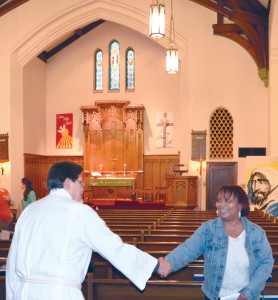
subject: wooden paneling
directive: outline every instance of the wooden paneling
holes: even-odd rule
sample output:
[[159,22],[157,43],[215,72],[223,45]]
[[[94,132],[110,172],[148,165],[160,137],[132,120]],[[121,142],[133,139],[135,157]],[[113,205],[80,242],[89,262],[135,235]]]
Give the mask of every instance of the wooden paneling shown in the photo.
[[[84,160],[85,178],[89,177],[92,171],[97,171],[101,173],[106,172],[113,174],[116,171],[123,171],[125,166],[125,171],[135,173],[143,170],[143,117],[144,105],[132,105],[126,100],[101,100],[95,101],[95,105],[85,106],[81,106],[81,110],[83,114],[84,138]],[[136,188],[143,188],[143,177],[138,176],[136,183]]]
[[206,197],[207,201],[206,205],[206,209],[211,210],[215,210],[215,203],[218,193],[219,189],[224,185],[231,184],[237,184],[237,162],[207,162],[206,181],[207,182],[206,187]]
[[165,177],[167,175],[174,175],[173,168],[174,165],[179,164],[180,160],[180,153],[176,154],[162,155],[144,155],[144,188],[147,189],[154,189],[157,187],[162,187],[166,186]]
[[166,205],[175,207],[194,208],[197,206],[197,184],[198,176],[184,176],[170,175],[166,177],[166,184],[167,190],[166,201]]
[[31,154],[24,154],[24,176],[29,178],[31,180],[38,199],[42,198],[48,193],[46,183],[47,172],[50,166],[57,162],[62,161],[70,161],[79,164],[83,167],[83,156],[47,156]]

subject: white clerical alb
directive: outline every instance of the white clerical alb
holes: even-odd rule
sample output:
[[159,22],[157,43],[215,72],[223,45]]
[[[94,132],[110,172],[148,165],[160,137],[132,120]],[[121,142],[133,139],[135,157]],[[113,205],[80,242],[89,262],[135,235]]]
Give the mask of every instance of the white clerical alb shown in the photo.
[[119,236],[110,231],[103,220],[99,217],[97,213],[88,206],[73,200],[65,189],[59,189],[50,192],[48,196],[29,205],[23,212],[17,223],[7,262],[6,283],[7,300],[23,300],[38,299],[43,300],[56,299],[63,300],[84,299],[80,287],[86,275],[91,258],[92,250],[97,252],[107,259],[140,289],[144,289],[147,281],[151,275],[157,263],[157,259],[131,245],[124,244]]

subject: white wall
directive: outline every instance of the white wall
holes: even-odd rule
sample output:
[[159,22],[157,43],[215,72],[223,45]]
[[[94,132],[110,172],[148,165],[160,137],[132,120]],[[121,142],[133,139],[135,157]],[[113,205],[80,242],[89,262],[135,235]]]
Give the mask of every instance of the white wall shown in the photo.
[[46,153],[46,143],[47,139],[46,130],[46,70],[46,64],[37,58],[35,58],[27,64],[24,69],[24,105],[23,109],[24,127],[24,153],[29,153],[42,154],[42,155]]

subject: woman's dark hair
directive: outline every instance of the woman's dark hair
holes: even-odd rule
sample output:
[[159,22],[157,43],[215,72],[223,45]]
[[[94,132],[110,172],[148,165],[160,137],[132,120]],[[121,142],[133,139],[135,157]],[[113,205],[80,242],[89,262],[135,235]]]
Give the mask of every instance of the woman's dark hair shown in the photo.
[[232,196],[237,199],[239,204],[242,206],[241,213],[242,216],[246,216],[248,215],[250,211],[249,200],[246,193],[245,192],[240,186],[236,185],[224,185],[226,186],[222,186],[218,193],[223,195],[225,199],[229,199]]
[[25,189],[23,193],[23,197],[25,201],[27,201],[29,193],[34,190],[32,184],[31,180],[29,178],[25,177],[24,176],[21,180],[22,184],[25,185]]
[[77,180],[83,169],[81,166],[75,163],[64,161],[65,162],[60,162],[53,164],[50,168],[48,172],[47,179],[47,185],[48,191],[52,190],[53,189],[59,189],[63,188],[63,185],[66,178],[68,178],[73,181]]

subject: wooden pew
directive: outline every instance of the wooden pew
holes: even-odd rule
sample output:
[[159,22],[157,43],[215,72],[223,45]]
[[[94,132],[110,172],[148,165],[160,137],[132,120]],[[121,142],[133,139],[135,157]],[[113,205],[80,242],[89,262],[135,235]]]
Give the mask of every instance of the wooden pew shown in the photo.
[[1,275],[0,276],[0,300],[4,300],[6,299],[6,295],[5,282],[5,276]]
[[[132,284],[128,280],[122,279],[96,279],[92,278],[86,281],[88,294],[87,295],[86,300],[118,300],[127,299],[138,300],[142,299],[157,300],[178,300],[182,299],[203,300],[204,296],[201,290],[202,282],[186,281],[164,280],[149,280],[144,291],[140,291]],[[278,295],[278,283],[267,283],[263,295]]]
[[177,300],[184,299],[199,300],[204,298],[202,293],[201,288],[202,283],[195,282],[191,281],[166,281],[158,280],[148,281],[145,291],[140,291],[132,284],[128,280],[124,279],[93,279],[86,284],[92,287],[91,292],[90,290],[86,299],[91,300],[119,300],[128,299],[137,300],[141,299],[148,300],[157,300],[155,299],[164,300]]

